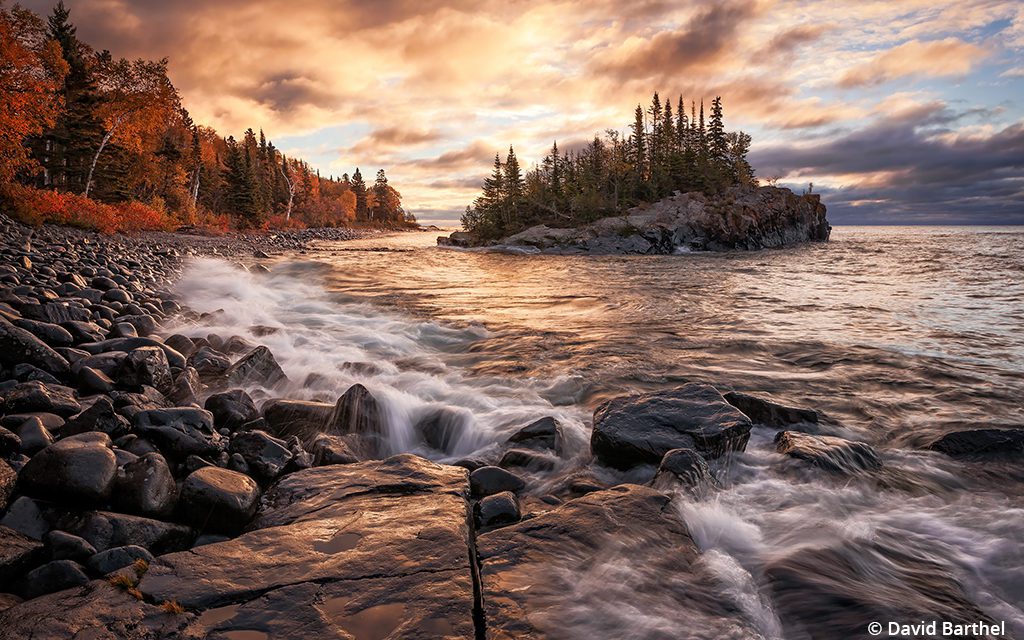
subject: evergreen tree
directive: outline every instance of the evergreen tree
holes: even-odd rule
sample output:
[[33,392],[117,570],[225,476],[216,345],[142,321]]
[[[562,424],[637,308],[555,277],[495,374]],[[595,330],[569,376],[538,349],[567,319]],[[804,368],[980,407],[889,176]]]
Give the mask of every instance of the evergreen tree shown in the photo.
[[384,170],[380,169],[377,173],[375,183],[373,188],[374,198],[374,205],[371,211],[371,216],[373,219],[381,222],[390,220],[392,214],[388,209],[388,182]]
[[357,167],[352,177],[352,192],[355,194],[356,202],[355,216],[357,221],[365,221],[369,219],[369,212],[367,200],[367,188],[359,168]]

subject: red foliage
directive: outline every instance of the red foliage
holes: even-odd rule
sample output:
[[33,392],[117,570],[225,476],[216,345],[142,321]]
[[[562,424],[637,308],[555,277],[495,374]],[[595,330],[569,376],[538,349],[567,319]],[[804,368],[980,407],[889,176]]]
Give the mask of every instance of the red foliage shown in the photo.
[[8,203],[12,216],[25,223],[37,226],[46,223],[66,225],[106,233],[123,232],[127,233],[152,230],[170,230],[174,224],[165,213],[137,201],[131,201],[112,205],[99,202],[81,195],[36,189],[19,185],[6,185],[4,195]]
[[268,218],[264,226],[265,229],[270,230],[306,229],[306,225],[302,221],[297,219],[293,216],[292,218],[286,220],[284,215],[278,214]]

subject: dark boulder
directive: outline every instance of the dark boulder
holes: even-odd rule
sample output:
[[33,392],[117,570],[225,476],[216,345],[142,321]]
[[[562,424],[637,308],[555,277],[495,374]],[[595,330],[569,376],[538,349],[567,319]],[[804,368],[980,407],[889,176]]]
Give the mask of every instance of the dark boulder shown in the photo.
[[284,441],[273,437],[264,431],[258,430],[238,432],[231,439],[229,451],[242,457],[253,474],[263,481],[268,482],[278,477],[290,463],[294,456]]
[[255,348],[229,367],[224,373],[228,384],[233,386],[258,385],[271,388],[287,382],[287,377],[268,348],[263,345]]
[[949,433],[944,435],[930,444],[929,449],[955,457],[1002,455],[1018,455],[1024,452],[1024,429],[977,429]]
[[552,417],[543,417],[521,428],[508,438],[507,442],[516,446],[542,450],[547,449],[552,450],[561,455],[561,425]]
[[75,587],[85,585],[89,579],[82,566],[72,560],[54,560],[31,571],[25,576],[25,597],[29,599]]
[[230,359],[224,354],[216,350],[209,346],[204,345],[195,350],[190,356],[188,360],[188,364],[195,369],[201,378],[208,379],[221,377],[231,366]]
[[505,469],[494,466],[485,466],[477,469],[471,473],[469,477],[471,491],[474,496],[487,496],[507,491],[518,492],[525,488],[525,483],[520,477]]
[[87,366],[83,366],[78,370],[77,377],[80,389],[85,392],[108,393],[115,388],[115,383],[108,375],[99,370]]
[[17,478],[17,474],[7,462],[0,460],[0,512],[6,509],[9,500],[15,489]]
[[42,412],[52,413],[66,418],[80,412],[82,408],[75,396],[74,389],[58,385],[49,385],[36,381],[32,381],[18,384],[12,389],[3,394],[3,406],[5,413]]
[[707,463],[701,455],[690,449],[674,449],[665,454],[652,481],[651,486],[658,490],[667,491],[678,488],[682,488],[694,493],[700,493],[715,482]]
[[313,466],[321,466],[339,464],[350,464],[359,462],[360,460],[351,449],[345,439],[340,436],[332,436],[323,434],[315,438],[310,448],[313,457],[312,462]]
[[177,489],[173,475],[163,456],[158,453],[147,453],[119,468],[115,483],[114,502],[119,509],[129,513],[159,518],[168,516],[173,512],[177,498]]
[[53,440],[51,433],[44,425],[42,421],[39,417],[34,416],[25,420],[16,430],[17,437],[20,442],[20,451],[28,455],[32,455],[52,444]]
[[0,526],[0,585],[6,586],[11,584],[14,580],[39,563],[44,557],[44,545],[39,541],[20,532],[6,526]]
[[41,540],[45,535],[52,528],[44,512],[44,503],[25,496],[21,496],[8,506],[6,513],[0,521],[0,525],[14,530],[35,540]]
[[14,321],[13,324],[30,332],[47,344],[52,347],[67,347],[74,345],[74,340],[71,334],[68,330],[56,324],[21,318]]
[[201,530],[228,533],[237,533],[251,520],[257,509],[260,495],[259,488],[255,481],[243,474],[226,469],[215,467],[205,467],[195,471],[188,476],[182,486],[179,504],[182,517]]
[[117,382],[123,386],[132,388],[146,386],[152,387],[163,393],[169,392],[173,382],[171,371],[164,351],[157,347],[148,346],[133,349],[122,362],[117,377]]
[[198,396],[203,391],[203,386],[198,373],[193,367],[187,366],[184,370],[180,371],[175,377],[172,385],[166,396],[168,400],[178,406],[182,406],[192,404],[198,404]]
[[[26,464],[19,477],[19,489],[28,496],[74,504],[93,504],[105,502],[110,496],[117,469],[116,457],[111,449],[111,443],[107,435],[98,433],[73,436],[54,443],[39,452]],[[103,439],[85,439],[92,435],[100,435]]]
[[110,548],[132,545],[142,546],[157,554],[170,552],[188,548],[195,537],[195,532],[187,526],[134,515],[103,511],[65,512],[55,520],[54,527],[81,537],[89,542],[100,552]]
[[477,504],[476,511],[477,525],[483,528],[491,528],[518,522],[521,517],[519,503],[514,493],[510,491],[506,491],[485,497]]
[[170,347],[156,339],[148,337],[125,337],[108,339],[98,342],[79,345],[79,348],[93,354],[97,354],[115,351],[130,352],[135,349],[148,346],[157,347],[163,350],[169,366],[180,369],[185,367],[187,363],[184,356]]
[[795,424],[808,423],[817,424],[819,420],[817,412],[813,410],[786,406],[763,398],[739,392],[732,391],[724,394],[725,400],[745,414],[756,424],[778,428],[783,428]]
[[813,465],[833,473],[848,474],[861,473],[880,469],[882,464],[873,448],[865,443],[851,441],[837,437],[812,435],[794,431],[781,431],[775,437],[776,451],[791,457],[809,462]]
[[529,449],[515,448],[505,452],[497,465],[503,468],[516,467],[525,468],[532,471],[548,471],[555,468],[558,460],[550,455]]
[[213,416],[209,411],[192,408],[168,408],[140,411],[134,415],[133,423],[136,433],[152,441],[167,455],[177,459],[183,459],[189,455],[210,456],[216,457],[220,452],[225,450],[227,443],[226,439],[214,430]]
[[430,447],[441,452],[452,453],[465,432],[467,428],[467,415],[442,407],[432,409],[415,424],[414,429]]
[[221,393],[214,394],[208,397],[204,405],[205,409],[213,415],[214,423],[217,428],[224,428],[230,431],[235,431],[247,423],[259,418],[260,414],[249,394],[239,388]]
[[283,438],[298,436],[303,442],[310,443],[316,438],[328,430],[331,417],[336,408],[330,404],[297,400],[275,399],[267,402],[262,406],[263,416],[272,435]]
[[693,449],[706,458],[714,459],[729,451],[741,450],[745,448],[752,425],[748,417],[727,402],[714,387],[698,383],[691,383],[670,391],[615,398],[602,404],[595,412],[591,446],[592,452],[604,464],[618,468],[627,468],[640,464],[657,464],[669,450],[680,448]]
[[21,450],[22,444],[20,437],[15,433],[4,427],[0,426],[0,457],[5,458]]
[[27,363],[22,363],[15,366],[12,372],[15,379],[21,382],[37,381],[49,384],[60,385],[60,380],[39,368]]
[[339,435],[354,434],[359,436],[363,443],[358,452],[374,458],[387,452],[387,431],[382,410],[376,398],[361,384],[354,384],[338,400],[328,421],[328,427],[326,431],[329,435]]
[[96,553],[96,548],[83,538],[61,531],[54,530],[47,533],[44,539],[47,548],[53,560],[71,560],[76,562],[83,563]]
[[87,561],[87,566],[94,574],[105,575],[129,566],[140,560],[150,564],[154,559],[152,554],[144,548],[136,545],[118,546],[95,554]]
[[105,396],[98,396],[91,406],[76,416],[68,420],[61,428],[61,436],[66,436],[89,432],[104,432],[112,438],[118,438],[128,433],[131,423],[121,415],[117,413],[111,400]]

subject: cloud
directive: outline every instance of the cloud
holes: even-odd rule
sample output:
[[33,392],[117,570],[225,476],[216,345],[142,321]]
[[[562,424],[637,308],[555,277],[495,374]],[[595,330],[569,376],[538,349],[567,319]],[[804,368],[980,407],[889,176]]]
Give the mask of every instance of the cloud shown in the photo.
[[986,57],[987,51],[981,47],[952,37],[931,41],[912,40],[881,53],[870,61],[847,71],[839,80],[839,86],[847,89],[857,87],[877,85],[899,78],[919,74],[933,77],[952,76],[961,76],[967,74],[977,62]]

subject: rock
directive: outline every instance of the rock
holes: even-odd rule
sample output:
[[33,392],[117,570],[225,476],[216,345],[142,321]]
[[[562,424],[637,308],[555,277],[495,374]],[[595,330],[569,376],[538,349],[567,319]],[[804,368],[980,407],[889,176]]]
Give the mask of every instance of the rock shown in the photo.
[[70,560],[81,563],[85,562],[96,553],[96,549],[87,541],[80,537],[61,531],[54,530],[45,535],[45,543],[53,560]]
[[144,561],[148,564],[153,562],[154,558],[152,554],[144,548],[136,545],[129,545],[110,549],[97,553],[88,560],[87,566],[94,574],[105,575],[131,565],[138,560]]
[[182,369],[186,366],[187,362],[183,355],[158,340],[148,337],[124,337],[122,338],[115,338],[93,343],[82,344],[78,347],[95,355],[115,351],[130,352],[141,347],[157,347],[163,350],[169,366],[173,368]]
[[705,459],[693,450],[689,449],[674,449],[667,452],[660,463],[655,477],[650,484],[653,488],[663,491],[669,491],[680,488],[699,494],[715,482]]
[[312,466],[320,466],[338,464],[352,464],[360,461],[342,437],[323,434],[315,438],[311,446],[313,457]]
[[75,321],[67,321],[61,323],[61,327],[68,331],[72,336],[74,344],[95,342],[101,340],[105,337],[103,328],[93,322]]
[[528,449],[520,449],[511,449],[505,452],[497,465],[503,468],[516,467],[525,468],[534,471],[547,471],[555,468],[556,464],[556,459],[538,452]]
[[158,347],[148,346],[133,349],[122,362],[117,378],[117,383],[125,387],[135,387],[150,386],[163,393],[169,392],[173,381],[168,362],[164,351]]
[[245,424],[260,417],[260,414],[251,397],[244,390],[237,389],[215,394],[208,397],[204,405],[205,409],[211,412],[214,418],[214,423],[217,428],[225,428],[231,431],[235,431]]
[[287,382],[287,377],[268,348],[264,346],[258,346],[229,367],[224,373],[228,384],[235,386],[251,385],[255,384],[271,388]]
[[201,346],[189,357],[188,364],[195,369],[201,378],[217,378],[222,376],[231,366],[230,358],[209,346]]
[[89,580],[81,565],[70,560],[54,560],[31,571],[25,577],[26,586],[25,591],[26,598],[31,599],[42,595],[80,586],[86,584]]
[[6,526],[0,526],[0,582],[5,588],[26,572],[36,565],[44,557],[44,548],[42,543],[20,532]]
[[356,434],[365,438],[374,454],[383,453],[387,448],[387,432],[380,406],[372,394],[362,384],[354,384],[338,400],[329,419],[326,434],[335,435]]
[[521,516],[518,499],[510,490],[484,497],[478,504],[476,514],[478,526],[485,528],[491,528],[518,522]]
[[[583,496],[529,519],[476,536],[482,597],[488,637],[535,639],[569,636],[583,638],[682,637],[760,637],[736,612],[731,600],[710,591],[696,546],[667,496],[646,487],[627,484]],[[622,611],[644,612],[642,619]]]
[[165,553],[189,548],[195,537],[195,532],[186,526],[139,516],[102,511],[89,511],[78,513],[64,513],[55,522],[56,527],[85,539],[99,551],[122,546],[135,545],[147,548],[155,554]]
[[105,502],[110,496],[117,468],[116,458],[111,450],[110,440],[103,434],[99,434],[106,438],[106,442],[77,440],[83,436],[64,439],[48,446],[33,456],[21,472],[19,479],[19,489],[29,496],[74,504],[95,504]]
[[40,418],[36,417],[31,417],[26,420],[18,427],[16,432],[21,444],[21,451],[30,456],[47,447],[53,442],[53,438],[50,432],[43,424]]
[[199,404],[198,396],[203,389],[203,386],[198,373],[193,367],[188,366],[177,375],[166,397],[170,401],[178,406],[182,406],[192,404]]
[[478,246],[480,242],[476,236],[468,232],[462,231],[456,231],[447,236],[442,236],[437,238],[437,244],[440,246],[447,246],[463,248]]
[[81,406],[75,397],[75,393],[73,389],[59,385],[47,384],[37,381],[31,381],[18,384],[3,395],[3,405],[5,413],[40,412],[52,413],[66,418],[81,411]]
[[22,598],[18,597],[17,595],[6,593],[0,593],[0,613],[15,606],[23,602]]
[[[20,437],[15,433],[4,427],[0,427],[0,457],[5,458],[21,450],[22,444]],[[42,426],[41,421],[39,426]]]
[[192,455],[216,457],[220,452],[226,450],[227,440],[213,429],[213,416],[209,411],[191,408],[169,408],[163,409],[140,411],[133,418],[134,429],[140,435],[156,443],[164,454],[179,459]]
[[23,535],[36,540],[41,540],[50,529],[49,523],[44,516],[38,502],[26,496],[21,496],[9,505],[6,513],[0,521],[0,525],[14,530]]
[[508,438],[507,442],[516,446],[540,450],[549,449],[561,455],[561,426],[553,417],[543,417],[523,427]]
[[789,552],[769,558],[764,569],[764,578],[779,616],[785,625],[784,637],[829,638],[862,638],[869,622],[893,620],[940,620],[960,624],[991,620],[965,592],[954,570],[926,548],[915,550],[904,535],[897,536],[882,529],[871,536],[855,540],[821,540],[808,544],[794,544]]
[[77,376],[80,388],[85,392],[108,393],[115,388],[115,382],[106,374],[99,370],[86,366],[82,366],[78,371]]
[[724,398],[728,403],[737,408],[747,416],[756,424],[777,428],[785,428],[791,425],[805,423],[817,424],[819,419],[817,412],[813,410],[791,407],[776,403],[766,399],[743,393],[732,391],[724,394]]
[[229,533],[239,532],[255,514],[260,496],[259,487],[251,478],[240,473],[215,467],[205,467],[192,472],[182,485],[180,500],[181,515],[200,530]]
[[158,453],[147,453],[124,465],[118,469],[115,485],[114,501],[118,508],[128,513],[159,518],[168,516],[173,512],[177,498],[177,489],[174,478],[163,456]]
[[1024,452],[1024,429],[976,429],[949,433],[944,435],[930,444],[928,448],[954,457],[975,456],[990,456],[995,454],[1012,455],[1018,455]]
[[72,335],[64,328],[59,325],[22,318],[14,321],[13,324],[30,332],[51,347],[65,347],[72,346],[74,342]]
[[417,640],[476,637],[473,614],[474,601],[465,471],[405,454],[381,461],[313,468],[286,476],[268,492],[263,508],[248,531],[237,538],[157,558],[138,586],[148,601],[176,600],[188,609],[202,612],[181,635],[188,637],[242,637],[241,630],[259,629],[270,638],[399,638]]
[[105,396],[99,396],[89,408],[67,421],[61,428],[61,436],[66,436],[89,432],[102,432],[113,438],[118,438],[128,433],[131,427],[131,423],[121,415],[117,413],[111,400]]
[[797,459],[804,460],[829,472],[845,474],[853,474],[874,471],[881,468],[882,464],[873,448],[866,444],[832,436],[821,436],[806,434],[794,431],[781,431],[775,436],[776,451]]
[[439,407],[431,410],[415,424],[414,429],[424,440],[429,446],[441,452],[452,453],[467,428],[467,416],[463,414],[444,407]]
[[282,473],[294,456],[284,441],[273,437],[261,430],[253,430],[235,434],[231,441],[229,449],[232,453],[240,454],[254,474],[264,481],[272,480]]
[[335,408],[332,404],[294,400],[275,399],[269,401],[262,406],[263,416],[271,433],[278,437],[285,438],[297,435],[303,442],[311,443],[328,429],[330,420]]
[[0,512],[6,509],[11,495],[13,494],[17,480],[17,474],[6,461],[0,460]]
[[0,364],[10,367],[23,362],[28,362],[59,378],[66,376],[69,370],[69,364],[67,360],[30,332],[11,324],[6,318],[0,317]]
[[23,362],[22,364],[16,365],[12,372],[15,379],[22,382],[37,381],[49,384],[57,385],[61,382],[50,374],[32,365]]
[[591,442],[591,450],[602,463],[617,468],[628,468],[642,463],[657,464],[669,450],[680,448],[693,449],[706,458],[716,458],[729,451],[744,450],[752,425],[748,417],[726,402],[717,390],[707,385],[696,383],[690,383],[670,391],[615,398],[600,405],[594,415],[594,425]]
[[484,466],[473,471],[469,476],[471,492],[475,496],[487,496],[507,491],[518,492],[525,488],[525,482],[515,474],[502,468],[494,466]]
[[170,347],[188,357],[195,351],[195,346],[192,339],[180,334],[175,334],[166,338],[164,342]]

